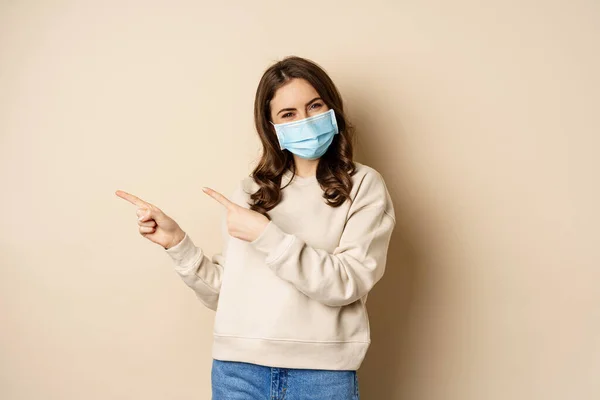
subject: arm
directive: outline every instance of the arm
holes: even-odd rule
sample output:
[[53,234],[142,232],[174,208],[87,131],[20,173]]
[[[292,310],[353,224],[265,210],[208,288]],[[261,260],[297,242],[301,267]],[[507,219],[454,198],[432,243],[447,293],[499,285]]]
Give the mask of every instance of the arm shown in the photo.
[[395,216],[392,202],[381,176],[377,172],[362,181],[350,209],[341,239],[333,253],[310,246],[297,236],[283,231],[271,220],[262,234],[250,244],[266,254],[265,263],[281,278],[291,283],[300,291],[309,297],[329,306],[341,306],[349,304],[361,298],[369,292],[382,276],[384,272],[390,238],[395,225]]
[[[226,223],[226,214],[224,213],[222,220],[221,228],[224,246],[222,251],[215,254],[211,257],[207,256],[202,249],[194,244],[190,236],[186,233],[183,240],[176,245],[164,250],[174,262],[175,270],[185,283],[188,286],[194,291],[198,299],[208,308],[212,310],[216,310],[222,281],[225,263],[225,257],[230,236],[228,233]],[[240,193],[236,190],[235,194]]]
[[225,261],[225,249],[209,258],[200,247],[195,246],[190,236],[186,233],[184,239],[177,245],[165,250],[172,259],[175,264],[175,270],[185,283],[188,286],[193,290],[200,301],[207,307],[212,310],[216,310],[217,308]]

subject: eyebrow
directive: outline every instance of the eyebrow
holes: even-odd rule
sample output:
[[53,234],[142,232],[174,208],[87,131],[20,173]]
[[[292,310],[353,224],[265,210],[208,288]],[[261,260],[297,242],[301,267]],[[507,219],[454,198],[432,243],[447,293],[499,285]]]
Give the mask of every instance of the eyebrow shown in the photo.
[[[295,108],[283,108],[285,109],[281,109],[276,115],[278,115],[282,112],[287,111],[294,111],[297,109]],[[316,97],[308,102],[305,106],[309,106],[309,105],[317,100],[323,100],[319,97]]]

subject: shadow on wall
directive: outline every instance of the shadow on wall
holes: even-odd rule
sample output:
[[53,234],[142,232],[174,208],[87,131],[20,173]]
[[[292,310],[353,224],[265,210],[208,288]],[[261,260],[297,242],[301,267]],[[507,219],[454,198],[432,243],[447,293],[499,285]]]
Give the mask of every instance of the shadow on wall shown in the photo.
[[405,382],[410,375],[413,354],[410,350],[408,330],[409,326],[409,306],[412,296],[414,271],[419,265],[418,255],[400,231],[403,226],[402,221],[397,221],[396,229],[393,234],[390,244],[386,270],[384,276],[376,285],[368,296],[367,305],[371,331],[371,344],[365,359],[358,372],[361,398],[389,400],[404,398],[405,391],[397,392],[402,389],[400,382]]
[[[393,115],[377,115],[381,110],[370,110],[362,106],[353,108],[350,119],[357,129],[357,139],[355,151],[355,160],[374,168],[382,174],[394,203],[397,223],[390,242],[385,272],[383,278],[377,283],[368,296],[367,303],[371,332],[371,344],[364,361],[358,371],[361,398],[391,400],[409,398],[411,377],[416,375],[410,370],[416,366],[416,351],[411,346],[409,329],[411,305],[427,289],[422,286],[428,282],[417,278],[426,268],[426,259],[427,249],[423,239],[425,235],[417,217],[410,210],[415,210],[415,206],[408,203],[412,200],[400,193],[400,187],[405,187],[407,171],[406,164],[408,157],[403,157],[403,152],[408,151],[400,146],[402,135],[406,134]],[[364,96],[352,96],[359,103],[365,103]],[[380,125],[379,121],[386,121],[386,126]],[[419,211],[422,215],[423,209],[421,204]]]

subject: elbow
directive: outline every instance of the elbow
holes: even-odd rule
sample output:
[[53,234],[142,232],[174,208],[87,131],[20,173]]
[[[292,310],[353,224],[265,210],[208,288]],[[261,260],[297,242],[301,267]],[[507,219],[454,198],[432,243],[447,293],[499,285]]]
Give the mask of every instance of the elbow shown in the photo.
[[209,296],[204,295],[197,292],[194,293],[196,293],[196,297],[201,301],[201,303],[209,309],[215,311],[217,310],[219,295],[217,294]]
[[322,304],[333,307],[339,307],[348,305],[353,303],[367,295],[370,291],[373,285],[365,285],[360,287],[356,285],[352,285],[345,288],[346,290],[339,292],[324,291],[327,294],[320,299],[318,299]]
[[348,305],[353,303],[363,297],[364,296],[353,296],[351,297],[346,297],[328,298],[321,301],[322,304],[332,307],[340,307]]
[[[346,275],[346,282],[335,284],[330,284],[323,288],[322,297],[317,300],[326,305],[336,307],[345,306],[353,303],[367,295],[382,277],[384,272],[384,267],[380,268],[375,268],[371,269],[371,273],[360,276],[356,274],[350,274]],[[379,265],[385,265],[384,263]],[[333,289],[337,287],[337,290]]]

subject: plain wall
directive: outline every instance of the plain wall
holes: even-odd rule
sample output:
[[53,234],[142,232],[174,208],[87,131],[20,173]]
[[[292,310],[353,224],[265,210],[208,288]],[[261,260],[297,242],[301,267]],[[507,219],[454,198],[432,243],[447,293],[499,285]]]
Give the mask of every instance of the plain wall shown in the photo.
[[164,249],[139,236],[134,206],[113,194],[119,188],[155,204],[176,220],[209,255],[221,249],[221,206],[200,190],[207,185],[227,195],[258,159],[261,146],[253,126],[253,97],[262,72],[275,61],[292,54],[312,59],[326,69],[340,90],[358,134],[356,160],[376,168],[384,177],[395,202],[398,223],[392,240],[386,272],[368,298],[373,343],[359,372],[360,398],[425,400],[584,399],[600,398],[600,253],[599,216],[600,4],[594,1],[398,1],[324,2],[210,1],[0,1],[0,172],[2,220],[0,234],[0,399],[209,399],[213,312],[205,308],[175,273]]

